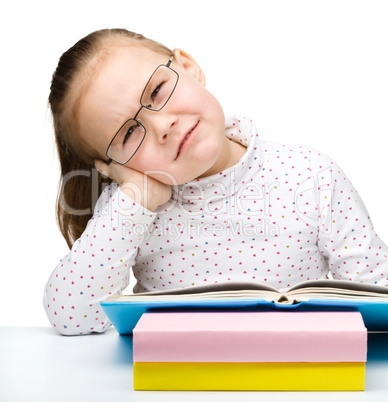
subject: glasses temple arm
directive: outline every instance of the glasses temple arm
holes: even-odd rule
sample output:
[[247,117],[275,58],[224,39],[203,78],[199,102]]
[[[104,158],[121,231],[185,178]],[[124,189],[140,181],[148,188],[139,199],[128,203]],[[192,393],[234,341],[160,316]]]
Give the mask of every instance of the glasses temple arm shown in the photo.
[[174,53],[173,52],[167,64],[166,65],[167,67],[171,67],[170,66],[174,57]]

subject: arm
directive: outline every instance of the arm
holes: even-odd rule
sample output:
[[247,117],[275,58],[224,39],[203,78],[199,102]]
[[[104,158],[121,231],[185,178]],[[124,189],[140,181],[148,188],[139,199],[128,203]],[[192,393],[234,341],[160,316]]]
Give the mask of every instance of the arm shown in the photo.
[[110,323],[101,308],[99,303],[110,295],[119,294],[129,283],[129,270],[136,260],[137,250],[147,233],[147,228],[154,221],[156,214],[146,209],[141,205],[135,202],[114,184],[103,191],[96,205],[94,214],[81,237],[74,243],[71,250],[59,263],[52,273],[45,287],[44,296],[44,306],[51,324],[59,332],[64,335],[87,334],[93,332],[103,332],[110,327]]
[[364,204],[356,190],[339,166],[327,156],[319,154],[312,171],[317,172],[317,197],[319,208],[318,231],[318,246],[321,253],[327,260],[334,279],[339,279],[388,286],[388,248],[375,231],[369,214]]

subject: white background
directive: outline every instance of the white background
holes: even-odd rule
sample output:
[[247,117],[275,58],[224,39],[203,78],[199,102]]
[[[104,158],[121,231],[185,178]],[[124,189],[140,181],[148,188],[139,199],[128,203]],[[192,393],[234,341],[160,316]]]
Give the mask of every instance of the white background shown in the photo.
[[246,0],[146,1],[36,1],[7,2],[0,10],[1,148],[1,258],[0,299],[1,325],[49,326],[42,305],[43,287],[51,272],[68,249],[57,228],[54,211],[59,171],[47,102],[51,77],[60,55],[82,37],[97,29],[120,27],[139,32],[172,48],[179,47],[189,52],[206,72],[208,88],[219,99],[226,113],[249,115],[256,120],[261,138],[278,142],[307,144],[328,154],[339,163],[358,190],[368,208],[377,231],[384,241],[388,242],[388,220],[386,212],[387,185],[388,87],[388,1],[325,0],[250,1]]

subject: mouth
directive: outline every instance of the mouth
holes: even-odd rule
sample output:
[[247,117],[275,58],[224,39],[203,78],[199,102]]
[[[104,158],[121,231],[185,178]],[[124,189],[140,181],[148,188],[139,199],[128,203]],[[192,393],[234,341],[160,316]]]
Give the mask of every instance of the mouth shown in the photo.
[[198,121],[186,134],[182,140],[179,146],[177,154],[175,158],[175,160],[177,159],[180,154],[183,147],[189,138],[192,133],[197,127],[199,123]]

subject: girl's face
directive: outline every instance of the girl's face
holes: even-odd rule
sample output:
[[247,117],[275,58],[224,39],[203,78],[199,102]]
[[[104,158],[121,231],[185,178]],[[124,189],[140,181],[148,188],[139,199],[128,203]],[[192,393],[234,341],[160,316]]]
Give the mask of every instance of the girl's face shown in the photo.
[[[137,117],[146,128],[146,135],[142,144],[136,153],[126,166],[141,172],[145,172],[156,179],[167,184],[181,184],[196,178],[214,174],[224,169],[229,162],[230,156],[225,145],[225,119],[221,106],[214,96],[205,89],[205,79],[201,69],[191,57],[181,50],[175,50],[171,66],[179,75],[179,81],[171,97],[162,110],[155,112],[143,108]],[[106,150],[114,135],[126,120],[133,118],[140,107],[140,98],[144,88],[155,69],[160,65],[168,63],[168,57],[143,46],[116,47],[111,55],[98,65],[96,74],[92,77],[80,99],[77,115],[81,136],[102,160],[107,161]],[[178,155],[183,138],[194,128]]]

